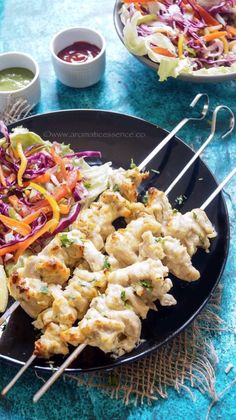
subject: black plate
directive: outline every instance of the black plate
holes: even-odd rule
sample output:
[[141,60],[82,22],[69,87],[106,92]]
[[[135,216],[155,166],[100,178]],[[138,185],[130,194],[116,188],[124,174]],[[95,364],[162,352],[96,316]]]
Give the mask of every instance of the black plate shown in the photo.
[[[208,216],[215,226],[218,233],[217,237],[212,243],[210,254],[200,251],[193,257],[193,263],[201,271],[201,280],[191,284],[173,278],[174,285],[172,292],[178,302],[176,306],[168,308],[160,307],[158,312],[150,311],[147,320],[143,321],[142,337],[146,340],[133,351],[115,360],[97,349],[88,347],[73,364],[70,370],[77,371],[85,371],[103,369],[109,369],[121,364],[135,360],[156,349],[172,338],[186,327],[200,311],[207,302],[221,275],[227,258],[229,239],[229,220],[224,200],[220,194],[207,209]],[[123,166],[128,169],[131,156],[136,163],[140,163],[144,158],[166,135],[165,131],[143,120],[125,115],[106,111],[88,110],[73,110],[56,112],[30,117],[15,125],[22,125],[48,139],[70,143],[75,150],[101,150],[103,162],[112,161],[115,167]],[[0,338],[0,358],[20,364],[26,361],[32,352],[35,334],[30,319],[20,307],[12,316]],[[184,194],[187,198],[180,211],[187,211],[195,207],[199,207],[216,187],[217,184],[208,167],[199,159],[179,183],[169,197],[172,204],[177,196]],[[160,171],[160,175],[153,173],[149,184],[165,190],[183,167],[193,155],[193,151],[179,139],[175,138],[170,143],[151,163],[149,168],[154,168]],[[50,369],[43,360],[37,360],[35,366],[42,369]],[[59,356],[55,361],[55,365],[61,364],[62,360]]]

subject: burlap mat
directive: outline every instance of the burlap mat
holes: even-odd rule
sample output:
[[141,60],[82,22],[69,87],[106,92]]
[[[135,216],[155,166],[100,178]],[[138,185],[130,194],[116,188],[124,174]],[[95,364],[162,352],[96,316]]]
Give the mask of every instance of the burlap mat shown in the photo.
[[208,394],[210,398],[215,402],[218,398],[215,389],[215,369],[217,361],[217,356],[212,341],[212,334],[226,329],[224,322],[218,315],[220,307],[221,291],[221,287],[219,286],[205,309],[199,315],[193,323],[175,338],[155,352],[145,357],[138,361],[116,368],[111,372],[99,372],[81,375],[77,376],[69,374],[65,375],[65,379],[68,378],[78,381],[78,385],[86,385],[102,389],[113,398],[122,398],[125,404],[132,403],[136,405],[145,401],[150,402],[159,398],[168,398],[168,387],[171,387],[178,391],[185,390],[193,396],[191,388],[197,388],[203,393]]

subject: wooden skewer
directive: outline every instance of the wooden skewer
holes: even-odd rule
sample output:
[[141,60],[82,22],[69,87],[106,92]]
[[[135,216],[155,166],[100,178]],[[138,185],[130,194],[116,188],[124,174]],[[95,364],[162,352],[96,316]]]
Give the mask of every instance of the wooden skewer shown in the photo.
[[15,376],[9,383],[1,392],[1,395],[4,396],[6,395],[8,391],[12,388],[17,381],[27,369],[33,362],[36,358],[36,357],[33,353],[31,356],[18,372]]
[[36,403],[62,374],[67,367],[74,361],[85,348],[87,346],[87,342],[80,344],[71,354],[60,367],[50,378],[40,389],[34,396],[33,398],[33,402]]
[[162,149],[177,133],[184,125],[190,121],[195,121],[204,119],[208,111],[209,105],[209,98],[207,94],[205,93],[199,93],[201,94],[197,94],[193,101],[191,103],[189,107],[194,108],[201,98],[205,97],[205,102],[202,109],[201,113],[199,117],[194,117],[184,118],[161,142],[138,166],[138,170],[143,170],[148,163],[159,153]]
[[20,305],[21,304],[17,301],[15,301],[5,312],[0,318],[0,327],[3,324]]

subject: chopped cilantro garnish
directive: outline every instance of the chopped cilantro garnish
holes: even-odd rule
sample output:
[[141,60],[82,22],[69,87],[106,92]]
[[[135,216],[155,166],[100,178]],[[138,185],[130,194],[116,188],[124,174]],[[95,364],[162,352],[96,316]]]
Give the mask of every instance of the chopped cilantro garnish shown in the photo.
[[145,288],[150,292],[154,291],[153,290],[153,287],[151,283],[151,282],[145,280],[141,280],[143,281],[140,281],[141,286]]
[[116,183],[113,187],[113,191],[115,192],[119,192],[119,187]]
[[172,211],[174,213],[172,214],[176,214],[180,212],[176,209],[174,207]]
[[84,186],[86,189],[90,189],[91,187],[91,183],[87,182],[86,183],[85,181]]
[[122,301],[125,302],[126,300],[126,294],[125,290],[122,290],[121,293],[120,298],[121,296]]
[[48,294],[49,290],[47,286],[43,286],[40,288],[40,292],[44,294]]
[[130,169],[133,169],[137,167],[137,166],[134,162],[133,158],[131,158]]
[[182,195],[178,196],[175,200],[175,201],[178,205],[182,205],[183,203],[187,198],[185,195]]
[[194,211],[193,213],[193,216],[194,220],[197,220],[197,215]]
[[142,200],[143,204],[147,204],[148,198],[147,192],[143,197]]
[[67,248],[73,244],[74,242],[74,240],[70,238],[69,239],[67,234],[62,234],[60,235],[60,239],[62,246],[62,247],[66,247]]
[[108,269],[112,266],[111,265],[108,260],[108,259],[107,255],[104,260],[103,269]]

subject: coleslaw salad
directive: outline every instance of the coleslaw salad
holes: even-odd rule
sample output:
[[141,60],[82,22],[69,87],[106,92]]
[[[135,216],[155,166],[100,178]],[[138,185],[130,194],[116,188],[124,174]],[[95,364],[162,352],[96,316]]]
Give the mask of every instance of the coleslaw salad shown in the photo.
[[125,45],[130,52],[137,56],[145,56],[158,65],[158,74],[161,82],[171,76],[177,78],[180,74],[205,75],[214,75],[227,74],[236,72],[236,0],[166,0],[156,1],[140,0],[136,2],[129,0],[123,0],[123,4],[120,10],[120,17],[124,27],[123,32]]
[[60,143],[44,140],[36,134],[22,127],[16,127],[10,134],[4,123],[0,121],[0,130],[4,137],[0,141],[0,263],[5,265],[15,263],[24,252],[37,253],[52,236],[67,229],[77,218],[82,207],[88,205],[97,198],[99,194],[107,188],[111,163],[90,166],[84,158],[101,158],[101,153],[97,151],[91,151],[75,152],[67,145]]

